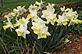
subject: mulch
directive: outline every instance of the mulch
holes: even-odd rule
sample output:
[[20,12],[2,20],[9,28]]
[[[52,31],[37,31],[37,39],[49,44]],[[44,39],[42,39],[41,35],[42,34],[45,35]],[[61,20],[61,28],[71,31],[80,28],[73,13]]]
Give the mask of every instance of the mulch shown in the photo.
[[[67,45],[66,44],[67,48],[58,52],[58,54],[82,54],[82,35],[81,37],[77,39],[77,42],[73,42],[69,43]],[[56,54],[56,52],[52,53],[55,54]]]

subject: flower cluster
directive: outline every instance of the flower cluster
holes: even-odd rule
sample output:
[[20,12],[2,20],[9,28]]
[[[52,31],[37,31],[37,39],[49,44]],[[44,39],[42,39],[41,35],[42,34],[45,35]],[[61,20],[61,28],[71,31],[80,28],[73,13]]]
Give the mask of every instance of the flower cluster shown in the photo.
[[[59,26],[57,25],[69,26],[75,24],[77,24],[82,23],[82,20],[77,19],[78,16],[76,11],[72,11],[74,10],[71,8],[64,8],[66,7],[60,8],[62,13],[62,14],[55,13],[55,9],[54,6],[56,5],[48,3],[48,4],[45,8],[47,9],[43,9],[43,6],[41,5],[44,5],[42,1],[40,2],[41,3],[37,2],[34,4],[29,6],[29,8],[27,9],[25,9],[25,6],[21,7],[22,6],[18,6],[17,9],[13,9],[13,11],[9,13],[9,14],[4,16],[4,18],[8,19],[3,22],[6,23],[3,27],[6,31],[7,28],[10,28],[12,31],[12,28],[16,30],[14,31],[16,31],[18,36],[24,36],[22,37],[26,38],[26,34],[30,34],[30,31],[27,30],[28,26],[27,24],[29,23],[33,23],[32,24],[31,28],[36,35],[37,33],[38,39],[42,38],[46,38],[46,37],[51,35],[48,30],[48,26],[46,25],[50,24],[54,26],[55,25]],[[22,17],[24,16],[20,17],[20,16],[26,12],[28,11],[26,10],[29,10],[28,15],[27,13],[27,17]],[[15,23],[12,23],[13,18],[15,21]],[[37,15],[40,14],[40,16]],[[41,13],[38,13],[39,12]]]
[[68,23],[68,27],[69,26],[73,24],[77,24],[82,23],[82,21],[76,18],[78,17],[78,16],[76,11],[72,11],[74,10],[71,8],[66,8],[66,10],[64,6],[62,9],[61,7],[61,11],[64,13],[62,15],[58,15],[58,19],[59,18],[57,21],[60,26],[60,24],[67,25]]

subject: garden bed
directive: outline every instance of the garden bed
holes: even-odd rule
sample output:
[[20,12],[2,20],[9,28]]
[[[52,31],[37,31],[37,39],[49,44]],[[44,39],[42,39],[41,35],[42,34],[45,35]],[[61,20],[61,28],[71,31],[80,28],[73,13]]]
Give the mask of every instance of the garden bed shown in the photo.
[[[77,38],[76,42],[72,42],[67,44],[66,47],[68,47],[64,49],[57,53],[60,54],[82,54],[82,35],[81,37]],[[56,54],[55,51],[54,54]]]
[[[79,14],[81,11],[81,10],[76,9],[73,11],[71,8],[67,8],[68,7],[72,7],[72,5],[77,6],[78,6],[77,3],[78,2],[74,2],[72,3],[68,3],[58,4],[55,6],[59,7],[66,6],[66,7],[65,9],[64,7],[58,10],[60,10],[59,14],[57,11],[57,16],[55,16],[56,20],[55,18],[56,21],[50,21],[47,25],[47,22],[45,21],[49,21],[48,20],[46,16],[48,16],[50,18],[48,15],[45,15],[45,11],[47,8],[46,9],[43,5],[42,8],[39,3],[34,3],[37,4],[33,6],[35,7],[30,6],[29,9],[30,7],[29,12],[28,9],[26,13],[26,9],[23,8],[25,7],[18,6],[16,10],[15,8],[13,12],[4,12],[0,13],[0,18],[2,21],[0,21],[0,23],[2,26],[1,22],[5,26],[1,27],[1,34],[0,32],[1,38],[0,36],[1,40],[0,38],[1,43],[0,44],[2,43],[2,47],[4,44],[3,51],[4,49],[5,54],[7,53],[5,52],[11,53],[12,53],[16,50],[13,50],[12,45],[14,45],[14,47],[18,47],[19,51],[16,52],[21,52],[21,54],[24,54],[26,51],[26,53],[28,52],[29,54],[30,50],[32,54],[36,53],[35,54],[38,52],[39,53],[49,52],[54,52],[52,51],[51,50],[55,49],[56,51],[57,52],[53,51],[55,52],[52,54],[58,54],[56,53],[61,54],[82,54],[82,35],[81,37],[82,33],[80,28],[82,27],[80,26],[81,24],[81,16],[79,21],[79,19],[71,19],[69,18],[74,18],[74,17],[77,18],[77,12],[74,12],[76,10],[77,10]],[[53,13],[50,13],[49,15],[51,14],[51,17],[54,13],[55,15],[53,8],[54,10],[54,6],[50,4],[49,3],[47,7],[50,8],[48,7],[50,6]],[[64,16],[62,15],[66,16],[67,18],[67,20],[66,20],[64,24],[62,19],[62,21],[61,20],[61,19],[59,18],[63,18],[60,16]],[[2,37],[12,38],[9,40],[13,39],[12,41],[14,40],[17,42],[13,42],[13,44],[10,40],[10,42],[7,42],[7,39],[6,39]],[[33,10],[38,10],[35,13],[37,12],[38,14],[32,16],[31,17],[32,13]],[[46,31],[45,30],[41,30],[41,31],[37,29],[34,28],[38,28],[36,27],[41,26],[41,28],[41,29],[46,28]],[[68,15],[63,15],[65,14],[71,13],[69,12],[71,11],[73,17],[68,16]],[[74,23],[72,27],[69,22],[71,22],[72,21],[73,24]],[[44,18],[46,19],[42,19],[42,14],[42,12],[44,16],[43,17]],[[8,26],[10,27],[6,28],[6,30],[4,29],[7,25]],[[50,35],[49,32],[51,33],[51,36],[47,37],[47,35]],[[3,21],[3,18],[8,19]],[[41,25],[37,25],[37,23],[40,23]],[[9,45],[8,44],[12,47],[10,48],[11,47],[6,47]],[[27,30],[27,25],[28,25],[29,28]],[[35,17],[35,19],[31,19],[31,18]],[[78,21],[73,21],[71,20],[76,20]],[[26,30],[24,30],[23,30],[25,27],[26,29]],[[44,26],[42,28],[41,24],[42,25]],[[45,31],[46,33],[42,33],[43,32]],[[37,21],[37,19],[39,20],[41,21]],[[30,20],[30,24],[28,23]],[[15,24],[17,23],[19,22],[19,24]],[[42,23],[42,22],[46,22],[46,23]],[[24,32],[28,32],[28,33],[26,33],[23,32],[26,31]],[[25,34],[27,34],[26,35],[26,37],[25,38]],[[39,7],[38,9],[36,9],[36,8]],[[35,9],[31,9],[32,8],[34,8],[35,8]],[[30,12],[30,9],[32,10]],[[10,25],[8,24],[9,22],[10,24]],[[59,25],[57,24],[58,22],[59,24]],[[19,29],[22,28],[22,29],[22,30]],[[29,34],[29,31],[30,31],[30,34]],[[22,34],[24,34],[24,35],[22,36]],[[12,44],[10,44],[8,43],[12,43]],[[24,45],[24,46],[21,45],[25,44]],[[61,48],[62,46],[63,48],[63,49]],[[7,50],[8,50],[10,51],[8,52]],[[49,10],[51,9],[48,9],[48,11]],[[22,14],[19,13],[21,12]],[[15,25],[16,27],[13,26]],[[24,41],[25,43],[22,42]],[[56,50],[61,50],[59,51]],[[16,20],[15,18],[16,16]],[[27,19],[28,17],[29,19]],[[58,20],[60,20],[59,22]],[[61,23],[60,22],[60,21],[62,22]],[[78,25],[79,23],[80,25]],[[21,31],[22,31],[23,31],[22,33]],[[39,34],[41,33],[41,35]],[[17,35],[18,37],[16,37]],[[19,37],[20,35],[21,37]],[[49,41],[49,45],[48,43]],[[7,49],[5,48],[9,48]],[[12,48],[12,50],[10,49]],[[77,5],[74,5],[75,4]],[[41,8],[43,9],[40,9]],[[25,12],[22,12],[23,11]],[[47,14],[47,11],[46,12]],[[16,15],[17,14],[19,15]],[[7,17],[4,17],[5,16]],[[26,17],[27,15],[27,18]],[[53,18],[54,20],[54,17]],[[27,20],[29,21],[26,21]],[[51,28],[48,28],[49,27]],[[44,44],[45,43],[47,44]],[[6,52],[5,51],[6,50]]]

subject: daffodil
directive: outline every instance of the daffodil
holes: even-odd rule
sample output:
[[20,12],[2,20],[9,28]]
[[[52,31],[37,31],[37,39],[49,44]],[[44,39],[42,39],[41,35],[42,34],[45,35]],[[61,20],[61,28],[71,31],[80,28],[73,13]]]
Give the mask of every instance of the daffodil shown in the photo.
[[27,27],[28,22],[29,22],[27,18],[26,19],[23,17],[19,19],[16,23],[17,24],[13,24],[15,28],[16,27],[18,26],[18,28],[14,30],[16,31],[18,36],[24,36],[22,37],[26,38],[26,34],[27,34],[31,33],[27,30],[28,25]]
[[66,18],[65,14],[61,15],[58,15],[57,25],[58,23],[58,25],[62,25],[66,26],[68,23],[66,22],[70,21]]
[[30,5],[28,9],[29,9],[30,14],[27,15],[28,20],[29,19],[32,19],[32,21],[38,18],[37,13],[38,9],[39,10],[37,6],[33,5]]
[[32,23],[33,26],[32,27],[34,33],[38,35],[38,39],[42,38],[46,38],[48,34],[49,36],[50,34],[48,31],[48,27],[44,24],[46,24],[44,20],[43,22],[43,20],[39,18],[33,22]]
[[72,21],[72,22],[76,24],[81,24],[82,22],[82,20],[77,19]]
[[28,14],[27,17],[29,19],[33,18],[32,14]]
[[65,6],[64,6],[60,8],[62,10],[60,11],[65,11]]
[[74,10],[71,8],[72,9],[68,8],[64,10],[66,11],[64,13],[69,20],[77,19],[78,16],[76,11],[72,11]]
[[65,43],[67,43],[71,41],[69,39],[65,39]]
[[15,28],[21,25],[19,24],[13,24],[14,29]]
[[29,21],[27,17],[26,20],[24,17],[20,18],[16,23],[16,24],[26,26],[26,28]]
[[20,15],[21,15],[28,10],[25,9],[25,6],[21,7],[22,6],[18,6],[18,7],[13,9],[13,13],[15,13],[17,17]]
[[36,0],[35,5],[38,5],[38,8],[41,9],[44,2],[41,0],[41,2],[37,2]]
[[54,25],[54,24],[57,20],[56,14],[53,13],[55,12],[54,5],[52,4],[48,4],[47,8],[46,6],[47,9],[42,11],[42,15],[43,14],[41,17],[46,19],[47,20],[47,24],[50,23],[53,25]]
[[16,13],[20,10],[17,10],[16,8],[12,10],[14,11],[12,12]]
[[7,20],[6,25],[3,26],[4,29],[7,30],[5,29],[10,28],[12,32],[12,28],[14,28],[12,22],[11,21],[12,17],[10,13],[9,14],[4,16],[4,18],[8,19],[6,20],[6,22]]
[[55,12],[54,5],[49,3],[48,6],[46,6],[47,9],[42,11],[43,14],[42,17],[45,18],[51,14],[55,14],[53,13]]
[[47,28],[46,26],[42,28],[40,34],[39,35],[41,36],[38,36],[38,40],[40,38],[48,38],[46,37],[51,35],[50,34],[48,31],[48,26]]
[[78,17],[77,12],[75,10],[74,12],[72,8],[70,9],[71,8],[67,8],[64,13],[69,21],[68,27],[69,26],[74,23],[72,22],[75,21],[76,21]]
[[18,36],[22,36],[22,37],[26,38],[26,34],[27,34],[31,33],[26,29],[28,28],[21,25],[18,29],[14,30],[16,31]]
[[56,14],[51,14],[45,19],[47,19],[47,23],[51,23],[53,25],[55,24],[53,23],[57,22],[57,19]]
[[5,30],[11,26],[9,25],[4,25],[3,28]]

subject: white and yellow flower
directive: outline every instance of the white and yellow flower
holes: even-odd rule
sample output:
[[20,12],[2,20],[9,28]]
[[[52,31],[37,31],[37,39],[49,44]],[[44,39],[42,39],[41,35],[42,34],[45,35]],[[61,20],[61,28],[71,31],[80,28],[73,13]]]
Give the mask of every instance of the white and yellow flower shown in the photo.
[[36,0],[35,5],[38,5],[38,8],[41,9],[44,2],[41,0],[41,2],[37,2]]
[[55,12],[54,5],[52,4],[48,4],[47,8],[46,6],[47,10],[43,10],[42,13],[43,15],[41,17],[46,19],[47,20],[47,24],[50,23],[53,25],[54,25],[54,24],[57,20],[56,14],[53,13]]
[[43,38],[45,38],[51,34],[48,32],[48,27],[46,26],[44,21],[39,18],[39,19],[34,22],[32,22],[32,26],[33,24],[32,28],[34,33],[38,35],[38,39]]
[[27,27],[24,27],[22,24],[18,29],[14,30],[16,31],[18,36],[22,36],[22,37],[26,38],[26,34],[27,34],[31,33],[27,30]]
[[22,6],[18,6],[18,7],[13,9],[13,13],[17,14],[15,15],[17,16],[21,15],[28,10],[25,9],[25,6],[21,7]]
[[6,20],[6,22],[7,20],[6,25],[3,26],[4,30],[7,30],[5,29],[10,28],[12,32],[12,28],[14,28],[12,23],[11,20],[12,18],[10,12],[9,14],[4,16],[4,18],[8,19]]
[[26,38],[26,34],[27,34],[31,33],[27,30],[27,25],[29,21],[28,21],[27,17],[26,20],[23,16],[21,19],[19,19],[15,25],[15,27],[18,26],[20,27],[16,29],[17,35],[20,36],[24,36],[22,37]]
[[45,18],[51,14],[55,14],[53,13],[55,12],[54,5],[49,3],[48,6],[46,6],[47,9],[42,11],[43,14],[42,17]]
[[37,6],[33,5],[30,5],[28,9],[29,9],[30,14],[27,15],[27,18],[30,19],[34,20],[38,18],[37,13],[38,9],[39,10]]
[[20,18],[16,23],[16,24],[20,25],[24,25],[22,26],[27,27],[28,22],[29,22],[28,18],[25,19],[24,17]]
[[66,26],[67,25],[69,20],[66,18],[65,14],[61,15],[58,15],[57,25],[62,25]]
[[77,24],[81,24],[82,22],[82,20],[76,19],[72,21],[73,23]]
[[64,6],[60,8],[62,10],[60,11],[65,11],[65,6]]

